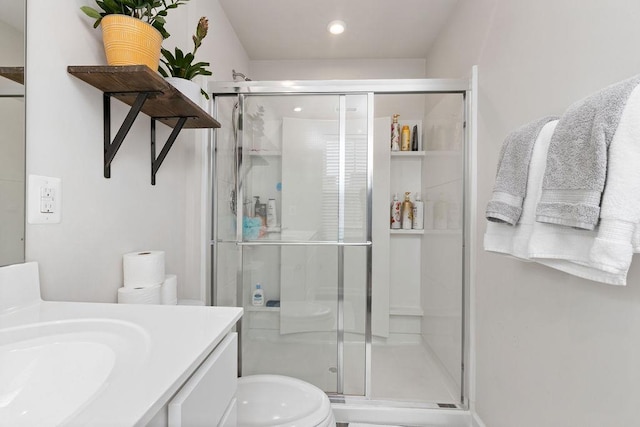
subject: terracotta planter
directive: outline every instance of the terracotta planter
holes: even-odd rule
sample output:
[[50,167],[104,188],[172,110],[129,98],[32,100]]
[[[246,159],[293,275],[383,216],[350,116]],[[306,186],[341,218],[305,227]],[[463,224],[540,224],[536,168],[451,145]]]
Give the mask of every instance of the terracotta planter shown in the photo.
[[154,71],[158,69],[161,47],[163,39],[161,33],[149,24],[138,19],[125,15],[114,14],[105,16],[101,22],[104,47],[108,65],[137,65],[144,64]]

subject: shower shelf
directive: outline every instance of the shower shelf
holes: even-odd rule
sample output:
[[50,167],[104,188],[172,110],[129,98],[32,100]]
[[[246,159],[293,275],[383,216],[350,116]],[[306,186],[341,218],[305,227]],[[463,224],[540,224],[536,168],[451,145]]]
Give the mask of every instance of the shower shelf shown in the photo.
[[425,155],[425,151],[391,151],[391,156],[394,157],[424,157]]
[[[151,117],[151,184],[155,185],[156,174],[180,132],[184,128],[219,128],[220,124],[201,108],[176,89],[157,73],[143,65],[133,65],[131,66],[68,66],[67,72],[95,87],[103,92],[104,150],[104,178],[110,178],[110,165],[140,111]],[[110,101],[111,97],[118,99],[131,107],[115,137],[111,141],[110,128],[111,122]],[[173,130],[161,150],[160,154],[156,157],[156,137],[155,124],[157,120],[174,129]]]
[[390,234],[394,235],[421,235],[425,234],[425,230],[411,229],[412,230],[398,229],[390,229]]

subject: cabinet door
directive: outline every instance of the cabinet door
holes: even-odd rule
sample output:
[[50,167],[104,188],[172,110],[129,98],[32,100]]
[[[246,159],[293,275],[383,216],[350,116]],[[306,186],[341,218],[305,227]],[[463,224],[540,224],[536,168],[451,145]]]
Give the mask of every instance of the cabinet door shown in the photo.
[[168,408],[168,427],[217,426],[225,416],[229,418],[228,408],[233,402],[237,388],[237,333],[230,333],[209,356],[170,402]]

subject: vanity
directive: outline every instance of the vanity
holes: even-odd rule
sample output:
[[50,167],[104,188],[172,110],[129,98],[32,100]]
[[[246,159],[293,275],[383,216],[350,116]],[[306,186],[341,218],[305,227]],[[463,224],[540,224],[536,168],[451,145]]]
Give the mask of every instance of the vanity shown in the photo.
[[212,425],[235,426],[235,397],[237,374],[237,335],[232,329],[242,315],[242,308],[227,307],[166,306],[42,301],[40,297],[38,263],[26,263],[0,268],[0,393],[0,420],[7,425],[130,426],[171,426]]

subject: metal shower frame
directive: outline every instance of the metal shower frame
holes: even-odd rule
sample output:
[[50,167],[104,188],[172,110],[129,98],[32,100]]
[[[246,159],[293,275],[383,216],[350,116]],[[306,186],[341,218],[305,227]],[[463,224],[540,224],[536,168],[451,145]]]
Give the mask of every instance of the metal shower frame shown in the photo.
[[[343,307],[344,299],[343,264],[339,261],[338,267],[338,360],[338,393],[330,396],[333,403],[355,403],[386,407],[439,408],[444,406],[436,403],[424,403],[377,401],[371,399],[372,291],[372,203],[374,96],[378,94],[459,94],[463,96],[464,114],[463,120],[464,136],[463,148],[464,154],[463,200],[462,204],[464,215],[462,235],[462,322],[461,387],[458,408],[468,409],[469,395],[469,357],[470,341],[469,332],[472,255],[470,242],[475,231],[472,220],[475,209],[475,188],[472,177],[475,172],[475,147],[470,146],[475,137],[475,125],[469,122],[476,116],[472,111],[472,87],[475,83],[475,70],[472,79],[393,79],[357,80],[246,81],[220,82],[208,82],[208,92],[212,94],[211,111],[217,118],[217,97],[237,97],[238,108],[241,115],[246,95],[337,95],[340,101],[339,117],[340,159],[344,160],[346,132],[346,95],[367,95],[367,138],[368,152],[367,167],[366,238],[364,242],[356,243],[345,242],[339,237],[344,237],[344,178],[339,188],[338,217],[339,239],[334,242],[311,242],[263,241],[242,242],[242,221],[237,221],[236,232],[236,244],[241,247],[275,245],[279,246],[312,245],[334,246],[338,248],[339,259],[343,261],[344,246],[366,246],[367,267],[366,278],[365,360],[365,396],[344,395],[342,388],[344,377],[343,347],[344,343]],[[209,268],[211,288],[211,303],[216,306],[216,292],[217,214],[215,207],[212,213],[211,268]],[[240,249],[237,278],[237,302],[242,305],[243,293],[242,251]],[[236,166],[235,172],[239,177],[242,169],[242,144],[242,132],[238,132],[235,154]],[[217,132],[212,132],[211,166],[215,168]],[[236,187],[236,200],[243,200],[243,182],[239,178]],[[212,201],[218,201],[215,184],[210,179]],[[243,203],[237,203],[238,214],[242,215]],[[242,318],[236,327],[241,337]],[[238,352],[240,372],[242,362],[242,351]],[[216,171],[210,171],[212,180]],[[243,120],[240,114],[239,123]]]

